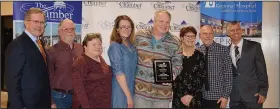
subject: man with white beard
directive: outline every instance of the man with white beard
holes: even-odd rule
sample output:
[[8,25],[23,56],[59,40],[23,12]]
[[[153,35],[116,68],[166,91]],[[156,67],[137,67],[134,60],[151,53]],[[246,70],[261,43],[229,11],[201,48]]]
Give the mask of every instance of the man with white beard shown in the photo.
[[48,56],[49,56],[48,60],[49,72],[51,86],[52,104],[51,108],[71,108],[72,104],[72,96],[73,92],[72,79],[72,70],[71,68],[73,61],[83,53],[83,46],[73,41],[75,40],[76,34],[75,29],[76,31],[75,25],[73,21],[69,19],[66,19],[61,21],[58,28],[58,32],[60,40],[57,44],[53,45],[48,51]]

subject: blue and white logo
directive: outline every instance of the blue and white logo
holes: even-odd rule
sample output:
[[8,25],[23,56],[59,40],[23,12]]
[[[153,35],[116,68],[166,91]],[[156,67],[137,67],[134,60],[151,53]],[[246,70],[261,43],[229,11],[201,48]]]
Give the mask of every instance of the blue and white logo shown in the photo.
[[81,14],[82,6],[82,2],[69,2],[57,1],[55,2],[14,2],[14,7],[21,7],[19,8],[15,8],[14,11],[15,14],[19,14],[20,17],[16,18],[13,19],[18,20],[23,20],[25,12],[31,8],[39,8],[45,13],[46,17],[46,22],[59,22],[64,19],[70,19],[74,21],[74,23],[82,24],[81,23],[81,19],[82,12]]
[[209,1],[205,2],[205,8],[215,8],[215,2],[213,1]]

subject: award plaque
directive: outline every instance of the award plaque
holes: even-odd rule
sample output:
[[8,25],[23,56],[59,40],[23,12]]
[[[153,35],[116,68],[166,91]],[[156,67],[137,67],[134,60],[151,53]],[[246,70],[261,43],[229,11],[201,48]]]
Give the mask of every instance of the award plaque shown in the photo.
[[154,77],[155,83],[172,83],[173,79],[172,66],[171,60],[167,59],[154,59],[153,61],[153,65]]

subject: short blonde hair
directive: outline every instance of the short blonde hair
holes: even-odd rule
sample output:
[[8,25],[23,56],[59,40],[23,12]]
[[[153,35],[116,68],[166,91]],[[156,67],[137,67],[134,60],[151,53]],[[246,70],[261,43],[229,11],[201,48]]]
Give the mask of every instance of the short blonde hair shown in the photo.
[[168,14],[168,15],[171,21],[171,14],[166,10],[159,10],[155,12],[154,16],[154,20],[155,20],[159,13],[164,13]]
[[25,13],[24,20],[24,21],[29,20],[32,13],[33,14],[38,14],[39,13],[44,15],[44,20],[46,20],[46,17],[44,12],[39,8],[31,8]]

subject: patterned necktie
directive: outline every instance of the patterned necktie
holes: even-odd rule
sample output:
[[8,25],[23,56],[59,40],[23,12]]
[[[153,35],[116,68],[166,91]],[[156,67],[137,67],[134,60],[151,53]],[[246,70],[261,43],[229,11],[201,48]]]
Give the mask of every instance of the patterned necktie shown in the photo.
[[36,41],[39,47],[41,53],[44,59],[44,60],[46,64],[46,55],[42,45],[41,39],[40,41],[39,39],[37,40]]
[[238,67],[239,62],[241,55],[240,57],[240,53],[238,49],[239,47],[238,46],[234,46],[235,50],[235,54],[236,62],[236,67]]

